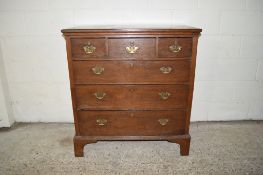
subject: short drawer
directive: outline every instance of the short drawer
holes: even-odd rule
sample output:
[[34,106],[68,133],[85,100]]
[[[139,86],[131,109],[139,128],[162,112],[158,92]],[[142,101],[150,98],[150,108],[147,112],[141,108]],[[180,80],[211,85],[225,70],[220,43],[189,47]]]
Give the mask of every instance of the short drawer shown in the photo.
[[150,136],[173,135],[184,134],[185,118],[186,114],[185,111],[82,111],[78,113],[78,123],[81,135],[94,136]]
[[106,56],[106,40],[103,38],[72,38],[71,41],[71,50],[73,59],[78,60],[78,59],[93,58],[102,58]]
[[192,55],[192,38],[159,38],[158,41],[158,57],[161,58],[178,57],[176,58],[191,57]]
[[87,85],[85,86],[77,86],[75,90],[76,98],[77,110],[130,110],[145,110],[150,109],[157,110],[168,109],[187,108],[187,100],[189,89],[187,85]]
[[143,58],[145,59],[150,58],[154,58],[156,55],[155,38],[109,38],[108,41],[109,57],[114,58]]
[[176,61],[77,61],[73,62],[74,80],[75,84],[170,84],[186,82],[189,80],[190,66],[191,60],[180,60]]

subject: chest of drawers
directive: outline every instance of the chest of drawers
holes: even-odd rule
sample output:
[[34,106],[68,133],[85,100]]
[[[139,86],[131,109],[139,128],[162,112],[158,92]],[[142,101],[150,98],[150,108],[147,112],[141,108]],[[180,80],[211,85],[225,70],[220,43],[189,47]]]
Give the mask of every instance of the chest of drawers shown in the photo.
[[75,128],[74,147],[76,157],[83,157],[83,149],[86,144],[109,140],[164,140],[176,143],[180,145],[180,151],[181,155],[189,155],[190,139],[189,128],[194,82],[195,67],[196,61],[197,44],[201,29],[183,26],[185,27],[161,28],[134,28],[130,29],[124,28],[81,28],[63,29],[62,32],[66,41],[68,63]]

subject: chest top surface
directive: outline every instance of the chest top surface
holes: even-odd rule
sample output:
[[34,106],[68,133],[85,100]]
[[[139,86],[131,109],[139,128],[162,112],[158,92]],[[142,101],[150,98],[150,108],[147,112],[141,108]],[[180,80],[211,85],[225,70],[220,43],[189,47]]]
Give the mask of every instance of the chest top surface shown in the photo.
[[202,29],[184,25],[99,25],[95,26],[80,26],[71,28],[63,29],[60,31],[65,35],[71,35],[75,33],[108,33],[106,32],[113,33],[145,33],[143,34],[152,33],[180,33],[195,34],[199,34],[202,30]]

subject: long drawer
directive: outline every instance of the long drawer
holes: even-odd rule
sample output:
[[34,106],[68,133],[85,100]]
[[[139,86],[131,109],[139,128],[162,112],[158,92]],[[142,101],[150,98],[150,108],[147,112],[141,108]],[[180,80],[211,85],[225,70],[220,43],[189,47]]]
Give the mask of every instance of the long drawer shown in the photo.
[[78,110],[127,110],[144,110],[151,109],[156,110],[186,108],[187,104],[188,95],[189,89],[187,85],[86,85],[84,86],[77,86],[75,89],[76,98],[76,102]]
[[73,61],[74,81],[77,84],[170,84],[186,82],[189,80],[190,66],[191,60],[179,60],[175,61]]
[[168,135],[184,134],[185,118],[185,111],[82,111],[78,113],[78,123],[81,135],[98,136],[137,136]]

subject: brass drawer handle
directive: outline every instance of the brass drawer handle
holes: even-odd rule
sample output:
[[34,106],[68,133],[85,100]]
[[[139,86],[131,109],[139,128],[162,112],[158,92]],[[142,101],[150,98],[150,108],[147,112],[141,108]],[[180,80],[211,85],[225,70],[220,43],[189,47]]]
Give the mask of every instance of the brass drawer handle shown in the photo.
[[99,126],[104,126],[107,122],[107,120],[102,118],[100,118],[95,121],[97,122]]
[[160,70],[163,74],[168,74],[172,71],[172,67],[168,67],[170,66],[166,67],[161,67]]
[[93,73],[97,75],[99,75],[103,73],[104,72],[104,68],[102,67],[96,66],[92,68]]
[[169,121],[169,119],[165,118],[161,118],[157,121],[161,124],[159,125],[165,126]]
[[91,53],[95,52],[96,48],[97,47],[95,47],[88,41],[87,45],[83,47],[84,50],[86,54],[93,54]]
[[168,99],[171,94],[168,92],[160,92],[159,94],[162,99],[164,100]]
[[133,41],[132,43],[131,41],[130,46],[128,46],[126,47],[126,51],[131,54],[132,54],[136,53],[139,48],[140,47],[135,46]]
[[177,42],[176,40],[173,45],[169,46],[170,51],[174,53],[176,53],[182,50],[182,46],[180,46]]
[[96,96],[95,97],[100,100],[104,98],[106,95],[106,93],[102,92],[97,92],[93,94]]

